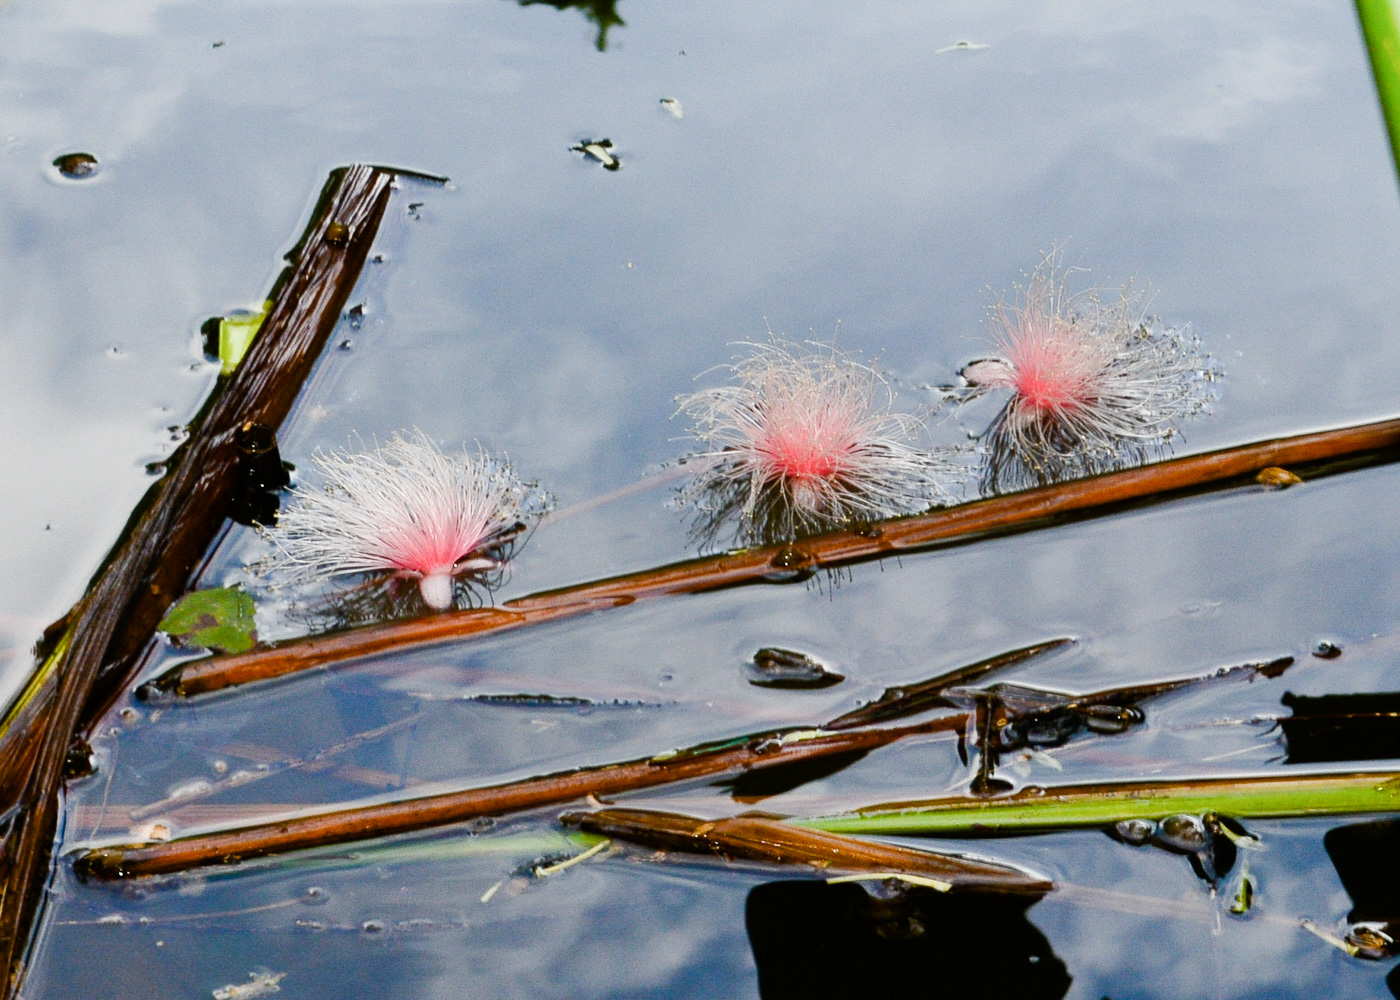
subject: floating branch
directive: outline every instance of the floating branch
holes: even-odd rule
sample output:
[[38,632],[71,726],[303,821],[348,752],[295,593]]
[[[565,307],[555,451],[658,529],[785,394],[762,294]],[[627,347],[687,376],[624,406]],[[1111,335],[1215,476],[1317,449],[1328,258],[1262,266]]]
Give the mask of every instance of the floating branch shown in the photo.
[[81,851],[74,860],[78,871],[86,877],[109,879],[156,875],[213,864],[224,864],[314,847],[364,840],[579,800],[741,770],[773,767],[835,754],[867,751],[907,736],[961,729],[967,718],[958,714],[907,727],[820,734],[817,730],[795,730],[762,734],[723,744],[673,752],[649,758],[558,773],[517,782],[299,816],[150,844],[102,846]]
[[1146,502],[1189,491],[1241,485],[1263,469],[1280,466],[1297,467],[1346,459],[1356,463],[1394,460],[1400,437],[1400,419],[1380,422],[1261,442],[979,501],[802,540],[800,545],[770,546],[724,553],[518,598],[495,608],[465,610],[290,641],[244,654],[214,657],[182,664],[151,683],[154,688],[188,696],[282,676],[325,665],[402,648],[448,642],[560,620],[667,595],[688,594],[760,582],[789,582],[816,570],[1063,523],[1073,518],[1104,514],[1136,502]]
[[[938,708],[953,708],[955,712],[906,726],[853,728],[851,712],[819,728],[777,730],[706,743],[633,761],[563,772],[506,784],[448,792],[257,823],[155,843],[108,845],[81,850],[74,863],[84,875],[105,879],[153,875],[334,844],[364,840],[569,802],[589,796],[611,795],[732,772],[769,774],[776,768],[824,758],[854,757],[908,736],[948,732],[965,735],[973,719],[986,715],[985,707],[960,686],[1066,645],[1072,640],[1059,639],[994,656],[901,689],[892,689],[870,707],[872,717],[886,722]],[[1046,697],[1056,712],[1110,705],[1131,708],[1141,720],[1136,703],[1195,684],[1276,674],[1288,660],[1223,669],[1202,677],[1117,688],[1079,696],[1067,696],[1021,688],[1024,712],[1012,705],[997,708],[997,718],[1010,726],[1044,717]],[[151,815],[150,807],[128,810],[128,815]],[[940,701],[939,692],[946,690],[955,697]],[[1061,729],[1066,740],[1074,733]]]
[[877,805],[848,814],[790,821],[830,832],[885,835],[962,835],[1008,834],[1082,827],[1101,827],[1132,819],[1159,819],[1168,815],[1213,813],[1240,819],[1278,818],[1394,812],[1400,810],[1400,772],[1389,771],[1120,783],[1106,783],[1024,788],[1015,794],[994,798],[964,796]]
[[1054,888],[1047,879],[1004,864],[862,840],[804,828],[765,817],[742,816],[709,821],[677,814],[639,809],[606,809],[587,813],[566,813],[560,821],[589,833],[626,840],[658,849],[778,864],[802,864],[833,871],[909,874],[938,882],[950,889],[1042,895]]
[[189,439],[167,464],[169,471],[149,492],[85,596],[66,618],[62,642],[8,714],[0,741],[1,812],[16,805],[0,852],[0,961],[4,962],[7,998],[19,988],[25,950],[43,897],[65,771],[81,773],[89,755],[84,745],[74,746],[75,737],[126,682],[170,603],[184,592],[189,576],[221,527],[237,490],[238,430],[250,424],[278,427],[320,354],[361,271],[390,194],[391,172],[355,165],[332,173],[308,228],[271,294],[272,304],[245,358],[219,386],[192,425]]

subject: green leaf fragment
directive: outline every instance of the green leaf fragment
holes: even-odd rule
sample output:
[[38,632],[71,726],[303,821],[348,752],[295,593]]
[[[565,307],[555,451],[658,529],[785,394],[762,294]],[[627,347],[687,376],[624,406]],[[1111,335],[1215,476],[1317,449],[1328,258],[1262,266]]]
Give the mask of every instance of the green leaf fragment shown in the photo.
[[158,627],[182,644],[202,646],[218,652],[237,653],[251,649],[257,640],[255,625],[255,604],[251,596],[237,586],[194,591],[186,595],[170,609]]
[[237,310],[219,321],[219,356],[222,364],[221,374],[227,376],[235,370],[251,345],[271,305],[270,299],[257,310]]

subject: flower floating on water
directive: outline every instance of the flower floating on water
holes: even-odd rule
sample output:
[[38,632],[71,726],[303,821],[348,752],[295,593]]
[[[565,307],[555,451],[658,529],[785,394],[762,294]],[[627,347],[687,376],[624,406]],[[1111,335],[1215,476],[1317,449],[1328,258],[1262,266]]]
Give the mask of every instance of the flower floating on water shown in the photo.
[[1014,303],[1001,302],[994,308],[991,325],[1002,356],[972,362],[961,372],[967,384],[964,401],[1002,389],[1011,395],[983,437],[988,453],[983,489],[994,492],[1101,472],[1146,460],[1150,453],[1163,451],[1177,432],[1177,422],[1206,408],[1212,383],[1220,373],[1188,328],[1164,328],[1145,315],[1146,293],[1128,286],[1107,304],[1094,291],[1069,295],[1057,253],[1052,253],[1035,269]]
[[809,349],[775,338],[767,344],[751,344],[752,353],[729,367],[738,382],[678,397],[678,408],[695,422],[692,431],[707,449],[687,459],[703,466],[680,496],[681,504],[697,508],[696,535],[708,544],[730,520],[738,520],[737,537],[745,543],[791,540],[796,534],[920,511],[950,498],[942,483],[958,470],[952,462],[908,444],[925,430],[918,416],[892,411],[894,392],[879,373],[831,346],[812,344]]
[[299,489],[271,535],[278,548],[272,563],[291,569],[294,580],[311,581],[345,574],[391,572],[397,577],[416,579],[425,604],[439,610],[452,606],[458,576],[486,574],[503,566],[514,540],[549,506],[546,496],[514,475],[508,464],[485,453],[444,454],[425,434],[416,430],[368,451],[320,453],[313,457],[324,486],[320,491]]

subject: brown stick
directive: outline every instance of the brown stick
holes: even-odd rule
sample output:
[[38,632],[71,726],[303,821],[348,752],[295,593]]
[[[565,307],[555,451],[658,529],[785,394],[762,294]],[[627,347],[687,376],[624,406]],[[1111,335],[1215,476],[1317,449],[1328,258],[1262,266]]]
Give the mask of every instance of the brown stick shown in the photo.
[[836,871],[907,873],[937,880],[957,890],[1043,895],[1054,887],[1050,881],[1010,866],[838,835],[811,831],[766,817],[742,816],[709,821],[679,814],[641,809],[612,808],[585,813],[567,813],[560,820],[588,832],[664,850],[779,864],[803,864]]
[[147,643],[166,608],[183,591],[191,571],[222,524],[235,488],[235,431],[248,421],[279,427],[333,329],[363,265],[389,197],[391,174],[359,165],[332,175],[310,227],[295,252],[295,262],[273,291],[274,302],[247,356],[192,424],[191,437],[171,461],[172,471],[155,485],[134,514],[120,542],[69,619],[71,642],[55,668],[25,708],[33,724],[6,730],[0,787],[18,793],[11,801],[21,807],[3,842],[3,883],[0,887],[0,961],[5,962],[5,997],[13,996],[19,987],[30,930],[41,904],[53,842],[65,761],[75,735],[107,699],[126,682],[130,665]]
[[84,851],[74,860],[78,871],[86,877],[109,879],[155,875],[327,845],[351,842],[457,823],[480,816],[493,816],[708,776],[809,760],[836,754],[867,751],[911,735],[961,730],[967,721],[961,713],[905,727],[849,731],[786,742],[777,733],[709,752],[649,758],[559,773],[506,784],[450,792],[395,802],[342,809],[150,844],[105,846]]
[[1270,466],[1296,466],[1345,458],[1380,458],[1400,444],[1400,419],[1256,443],[984,500],[886,522],[864,530],[839,532],[803,540],[796,546],[769,546],[697,559],[522,597],[494,608],[464,610],[285,642],[239,655],[217,656],[178,666],[153,683],[157,688],[188,696],[283,676],[312,668],[393,650],[503,632],[672,594],[688,594],[770,580],[788,581],[819,567],[830,567],[1060,523],[1071,517],[1098,514],[1121,505],[1190,490],[1224,485]]

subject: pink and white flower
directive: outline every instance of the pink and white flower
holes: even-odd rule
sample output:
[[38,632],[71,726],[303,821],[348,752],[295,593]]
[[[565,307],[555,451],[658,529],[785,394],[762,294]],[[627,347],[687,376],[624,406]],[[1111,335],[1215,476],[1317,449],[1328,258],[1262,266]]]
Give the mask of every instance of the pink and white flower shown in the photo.
[[686,460],[703,464],[679,500],[699,510],[698,534],[708,542],[731,520],[738,519],[738,536],[746,542],[784,540],[803,532],[920,511],[950,498],[944,484],[957,468],[936,454],[910,446],[926,429],[917,415],[893,411],[894,391],[877,371],[833,347],[811,343],[810,349],[776,338],[765,344],[750,344],[751,353],[729,367],[737,382],[678,397],[678,411],[693,419],[692,433],[706,449]]
[[290,570],[293,580],[313,581],[346,574],[388,572],[400,577],[416,579],[425,604],[440,611],[453,605],[456,578],[490,571],[501,567],[511,540],[548,506],[547,498],[515,476],[506,462],[481,451],[444,454],[426,434],[416,430],[396,436],[387,444],[356,452],[337,450],[312,456],[323,487],[319,490],[299,488],[270,535],[278,548],[273,564]]
[[994,307],[990,324],[1001,356],[976,361],[964,367],[965,400],[1001,390],[1010,395],[983,438],[989,452],[984,487],[993,491],[1090,474],[1145,460],[1150,452],[1163,450],[1177,433],[1177,422],[1204,409],[1210,399],[1210,384],[1220,373],[1188,328],[1163,328],[1146,315],[1146,294],[1128,285],[1107,304],[1094,292],[1068,294],[1057,252],[1044,257],[1012,304],[1002,301]]

